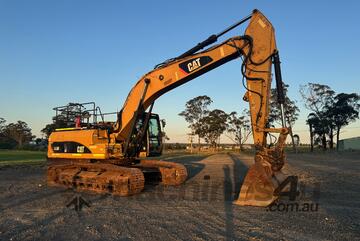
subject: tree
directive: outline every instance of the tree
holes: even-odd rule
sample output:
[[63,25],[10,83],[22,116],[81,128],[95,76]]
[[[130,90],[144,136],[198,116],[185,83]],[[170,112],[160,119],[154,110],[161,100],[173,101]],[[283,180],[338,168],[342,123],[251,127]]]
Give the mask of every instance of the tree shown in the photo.
[[227,123],[228,115],[222,110],[216,109],[211,111],[208,115],[203,117],[199,122],[201,127],[201,129],[200,133],[202,133],[201,137],[205,139],[205,141],[215,148],[217,147],[217,141],[223,133],[227,128]]
[[315,113],[310,113],[308,116],[308,118],[306,122],[309,126],[310,136],[310,147],[311,152],[313,152],[314,140],[314,128],[317,124],[319,121],[319,120],[316,115]]
[[55,123],[51,123],[53,124],[47,124],[41,131],[41,133],[43,133],[47,139],[53,131],[57,128]]
[[35,141],[36,145],[40,145],[43,140],[44,139],[38,138],[37,138],[33,141]]
[[305,107],[314,113],[318,121],[315,129],[321,140],[324,149],[325,151],[327,146],[326,139],[326,135],[330,136],[330,139],[332,139],[332,126],[330,125],[331,121],[327,112],[329,108],[333,105],[335,92],[328,86],[314,83],[308,83],[308,84],[300,87],[300,93],[305,103]]
[[0,149],[13,149],[18,144],[14,140],[10,138],[5,135],[5,131],[6,125],[5,126],[6,121],[5,119],[0,117]]
[[4,135],[7,137],[16,141],[19,148],[23,148],[21,147],[26,143],[30,142],[34,137],[31,132],[31,128],[26,124],[28,123],[21,121],[16,122],[18,123],[11,123],[6,126],[4,130]]
[[5,119],[0,117],[0,133],[2,133],[5,127],[6,120]]
[[306,122],[309,126],[310,136],[311,151],[313,151],[313,145],[315,144],[320,145],[322,146],[325,151],[326,149],[326,134],[332,133],[329,130],[329,123],[327,118],[319,116],[315,113],[310,113]]
[[244,110],[242,115],[238,115],[236,112],[232,112],[228,115],[228,119],[227,124],[228,122],[227,128],[227,132],[232,136],[228,136],[232,141],[239,145],[241,151],[243,149],[242,147],[243,145],[247,140],[251,133],[251,127],[249,118],[250,114],[248,110]]
[[200,138],[205,135],[202,132],[203,128],[201,128],[200,120],[204,117],[209,113],[208,106],[213,102],[209,96],[203,95],[204,96],[199,96],[192,99],[187,102],[185,106],[185,110],[180,113],[179,114],[179,115],[184,117],[187,122],[189,123],[189,126],[188,126],[195,135],[198,135],[198,147],[200,151]]
[[[289,85],[285,85],[283,86],[285,98],[284,105],[284,110],[285,120],[289,128],[290,136],[292,140],[293,148],[296,152],[296,147],[293,134],[292,127],[295,123],[298,118],[300,109],[296,106],[296,102],[290,99],[287,94]],[[270,110],[268,121],[269,125],[274,125],[275,122],[280,123],[281,123],[281,110],[277,100],[277,90],[275,89],[271,89],[270,105],[273,106]]]
[[300,86],[300,93],[305,103],[305,107],[318,115],[327,107],[332,105],[335,93],[328,85],[323,85],[315,83],[309,83],[306,85]]
[[339,145],[339,140],[340,132],[341,128],[345,126],[359,118],[359,114],[360,104],[359,105],[360,97],[358,94],[354,93],[349,94],[341,93],[336,95],[334,99],[335,99],[333,105],[329,107],[327,112],[333,124],[336,128],[336,140],[337,145],[336,147],[338,151]]

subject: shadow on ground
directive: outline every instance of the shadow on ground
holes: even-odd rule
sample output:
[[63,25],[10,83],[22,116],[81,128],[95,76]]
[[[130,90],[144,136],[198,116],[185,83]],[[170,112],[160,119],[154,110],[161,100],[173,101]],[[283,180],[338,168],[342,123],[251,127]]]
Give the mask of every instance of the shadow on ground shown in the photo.
[[188,173],[188,180],[192,179],[194,177],[204,169],[205,165],[201,163],[200,162],[205,159],[211,155],[185,155],[181,156],[176,156],[171,158],[167,158],[166,161],[169,161],[183,164],[187,169]]

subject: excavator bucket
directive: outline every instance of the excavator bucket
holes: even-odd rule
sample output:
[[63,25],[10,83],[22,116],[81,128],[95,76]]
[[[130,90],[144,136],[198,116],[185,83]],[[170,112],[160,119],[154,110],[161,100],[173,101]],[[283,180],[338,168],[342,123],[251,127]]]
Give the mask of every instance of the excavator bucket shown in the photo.
[[275,201],[278,197],[274,192],[279,186],[287,177],[280,171],[275,172],[271,170],[271,166],[264,162],[257,162],[252,166],[250,167],[242,185],[238,199],[233,204],[244,206],[260,206],[264,207],[268,206]]

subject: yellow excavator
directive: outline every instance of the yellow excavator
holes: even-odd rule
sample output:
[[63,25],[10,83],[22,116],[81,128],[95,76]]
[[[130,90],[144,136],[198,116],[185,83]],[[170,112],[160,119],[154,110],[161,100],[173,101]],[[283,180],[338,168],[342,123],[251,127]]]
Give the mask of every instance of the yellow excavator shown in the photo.
[[[121,110],[117,115],[116,123],[98,122],[84,125],[80,114],[75,127],[55,130],[49,137],[48,154],[48,184],[102,193],[111,193],[115,195],[127,196],[141,192],[147,179],[154,179],[166,185],[180,185],[187,179],[187,170],[182,164],[156,160],[145,160],[139,157],[142,153],[148,156],[161,155],[161,127],[158,115],[152,113],[154,101],[165,93],[209,71],[230,61],[238,58],[242,59],[241,69],[246,93],[243,99],[249,103],[254,144],[256,149],[255,162],[249,169],[242,185],[238,199],[234,203],[240,205],[268,206],[278,198],[280,192],[288,182],[288,178],[281,171],[285,161],[283,148],[288,132],[284,117],[284,97],[280,66],[279,52],[276,46],[274,28],[267,18],[258,10],[254,10],[251,14],[220,33],[211,36],[191,49],[177,57],[168,60],[155,66],[153,70],[144,75],[131,90]],[[269,111],[269,102],[272,73],[272,63],[274,67],[279,106],[281,106],[282,120],[282,128],[269,128],[267,124]],[[219,37],[247,21],[249,22],[244,35],[232,37],[217,45],[209,46],[215,43]],[[277,142],[274,146],[267,144],[267,135],[278,134]]]

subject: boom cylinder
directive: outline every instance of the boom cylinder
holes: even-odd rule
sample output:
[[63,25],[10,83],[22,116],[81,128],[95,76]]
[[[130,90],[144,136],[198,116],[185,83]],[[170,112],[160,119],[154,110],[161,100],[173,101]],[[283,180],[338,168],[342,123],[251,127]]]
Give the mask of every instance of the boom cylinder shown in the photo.
[[[242,19],[236,23],[227,28],[221,32],[217,34],[214,34],[210,36],[205,40],[199,43],[194,47],[177,57],[178,58],[183,58],[193,54],[206,47],[216,42],[220,36],[221,36],[240,25],[245,22],[251,19],[252,15],[250,15]],[[256,13],[258,10],[254,9],[253,13]]]

